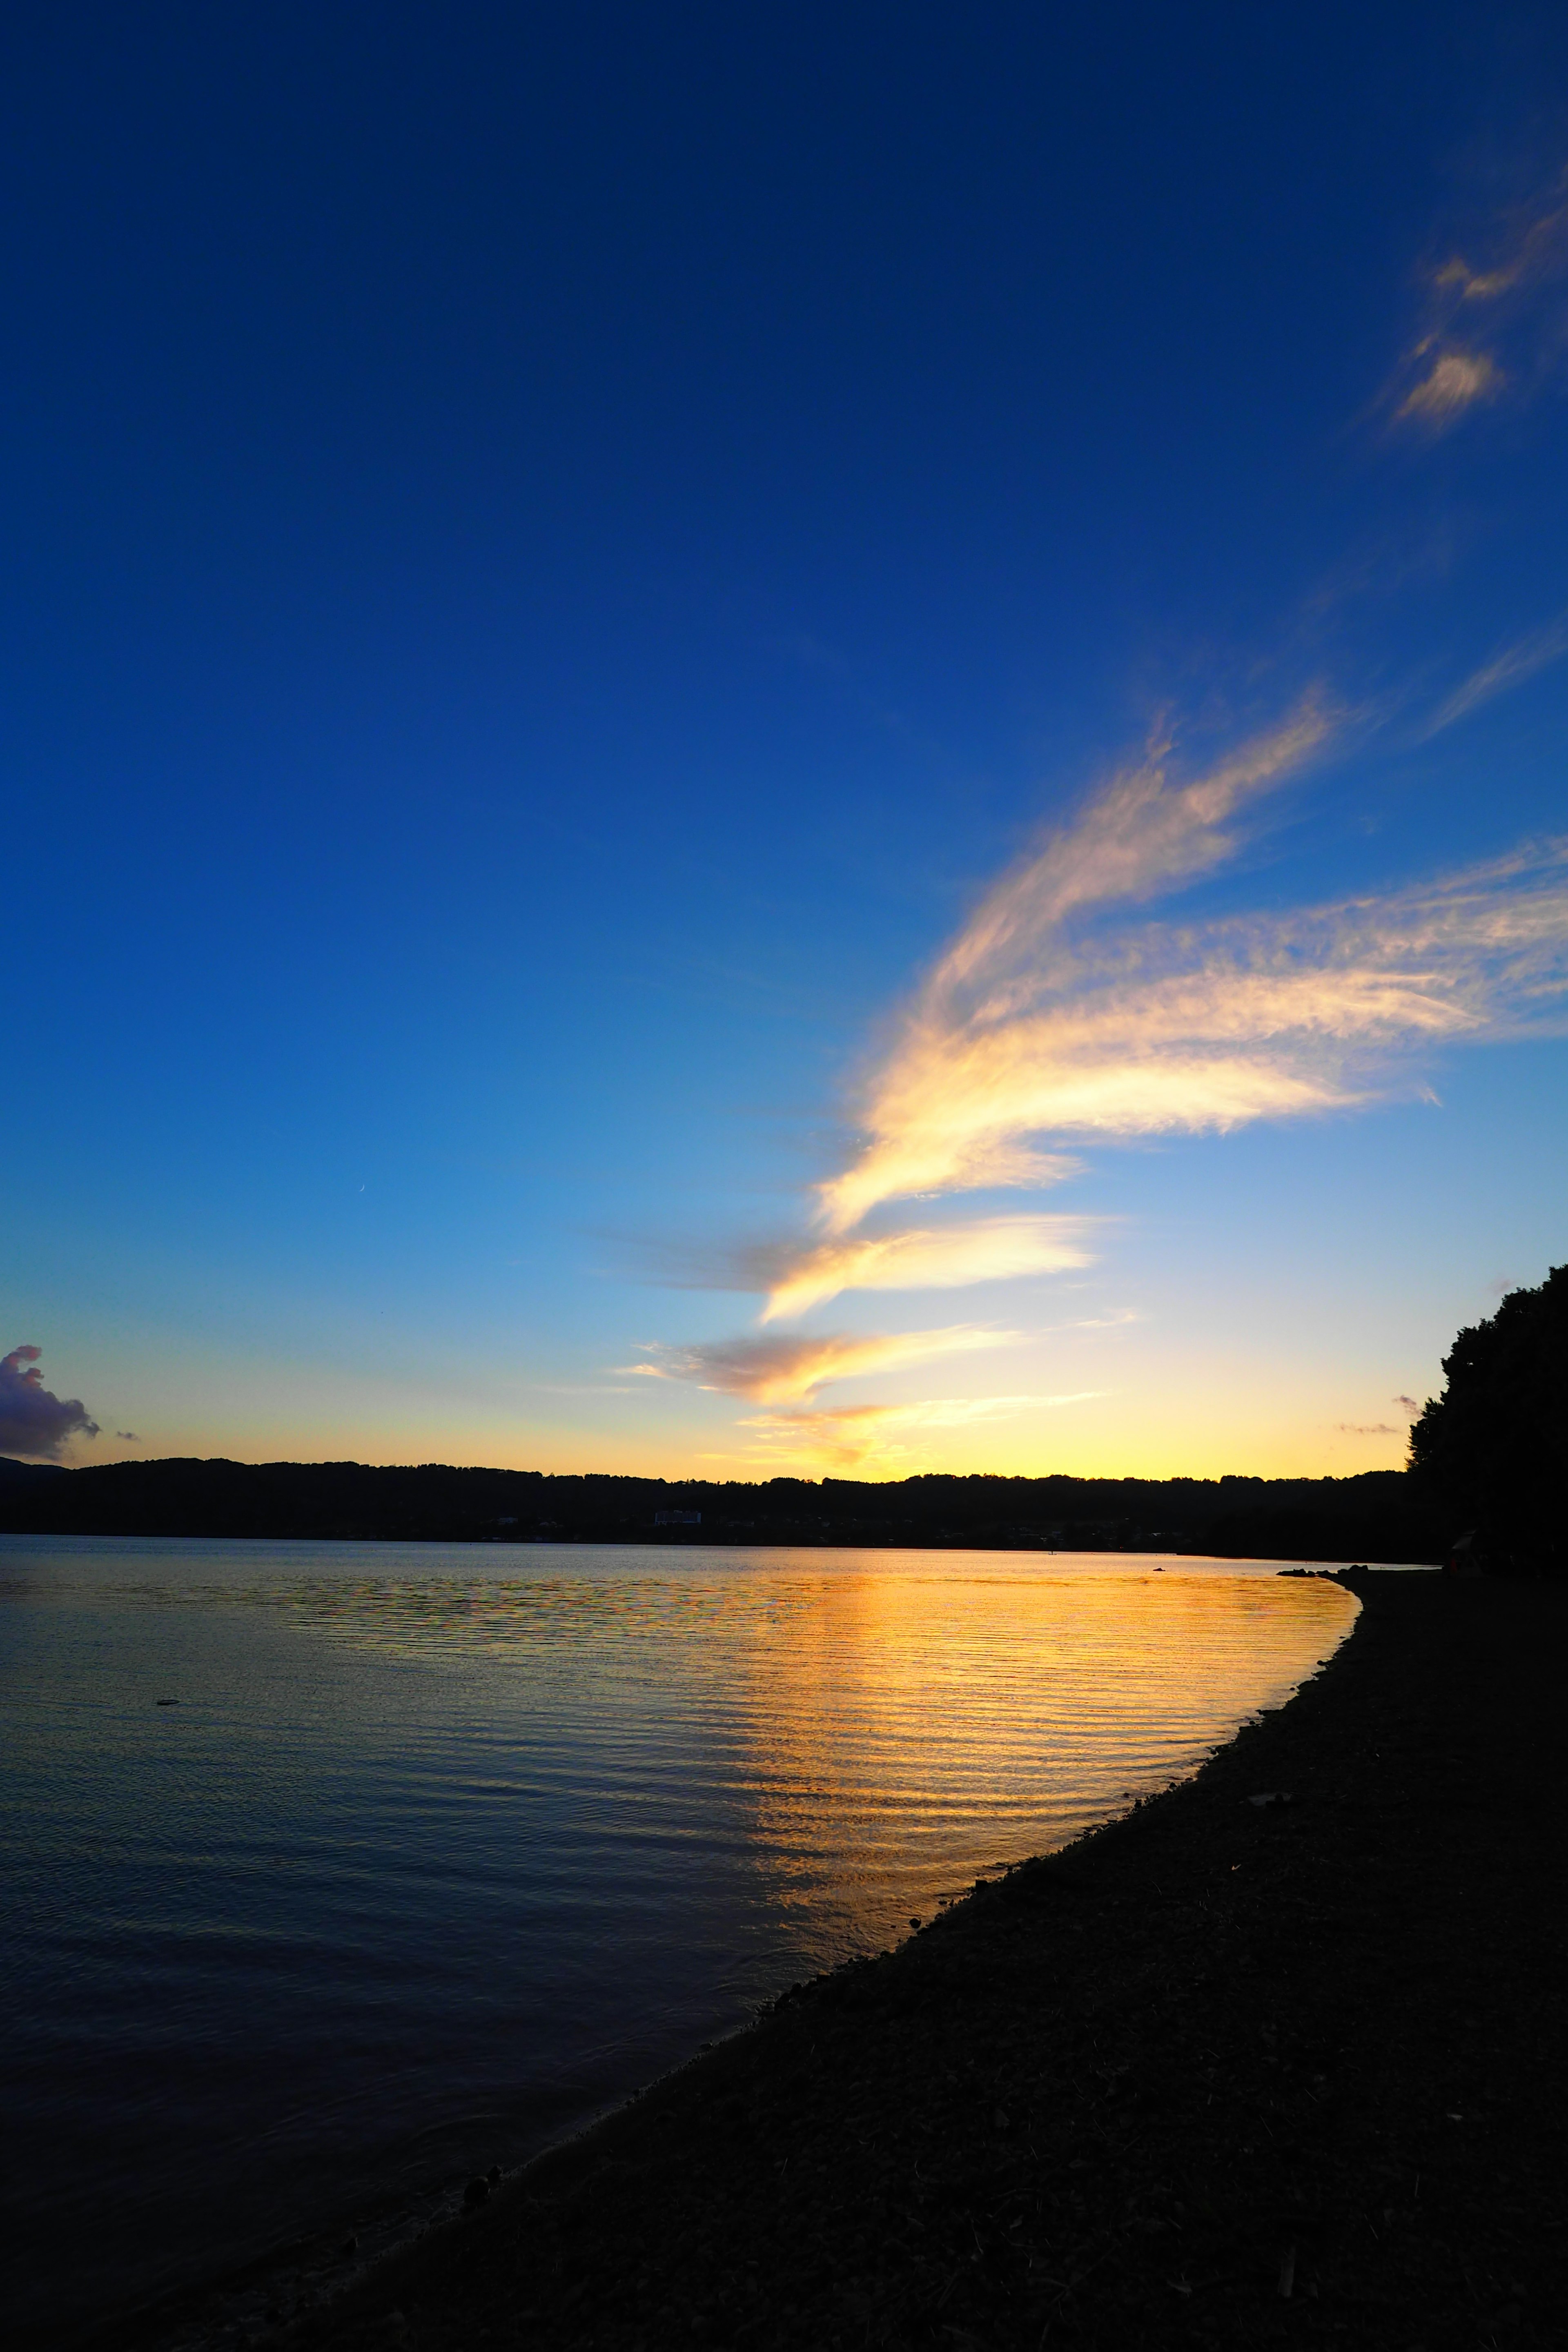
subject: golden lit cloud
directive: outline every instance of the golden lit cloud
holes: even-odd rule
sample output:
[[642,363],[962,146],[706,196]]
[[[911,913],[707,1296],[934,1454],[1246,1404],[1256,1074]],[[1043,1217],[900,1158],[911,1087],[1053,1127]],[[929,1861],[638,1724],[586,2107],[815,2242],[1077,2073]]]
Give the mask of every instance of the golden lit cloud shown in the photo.
[[621,1369],[771,1403],[806,1398],[826,1382],[896,1369],[942,1357],[1017,1343],[1024,1334],[980,1327],[961,1326],[889,1336],[749,1337],[688,1347],[660,1347],[650,1350],[652,1362]]
[[1328,742],[1338,722],[1321,693],[1196,777],[1173,776],[1171,741],[1160,740],[1090,799],[1073,825],[1057,833],[986,897],[926,982],[892,1050],[866,1089],[860,1121],[869,1139],[855,1163],[820,1189],[820,1218],[831,1234],[846,1234],[883,1200],[1046,1180],[1058,1167],[1029,1141],[1043,1131],[1145,1133],[1177,1125],[1232,1125],[1270,1105],[1302,1108],[1301,1079],[1282,1086],[1281,1075],[1208,1059],[1181,1080],[1174,1063],[1140,1070],[1137,1051],[1109,1052],[1103,1013],[1092,1036],[1076,1002],[1088,975],[1075,940],[1084,919],[1110,905],[1150,898],[1220,865],[1236,848],[1226,824],[1249,803],[1295,772]]
[[[799,1315],[844,1291],[870,1289],[887,1291],[946,1288],[1083,1267],[1093,1262],[1085,1240],[1098,1221],[1079,1217],[1018,1213],[852,1238],[807,1247],[787,1263],[773,1283],[762,1316],[763,1322]],[[1038,1159],[1035,1164],[1054,1173],[1058,1162]],[[1036,1157],[1020,1150],[1019,1161]]]
[[[884,1202],[1016,1181],[1010,1169],[1053,1166],[1037,1144],[1225,1131],[1258,1119],[1321,1113],[1385,1095],[1420,1048],[1515,1033],[1560,1005],[1568,980],[1568,895],[1563,844],[1551,845],[1424,888],[1299,913],[1201,924],[1110,924],[1073,919],[1121,895],[1144,896],[1215,862],[1232,846],[1218,821],[1322,740],[1327,722],[1300,715],[1198,785],[1167,788],[1156,769],[1118,779],[1074,826],[991,895],[939,963],[863,1093],[861,1152],[820,1191],[820,1217],[833,1237],[821,1255],[854,1282],[857,1224]],[[794,1311],[788,1276],[776,1282],[769,1312]]]
[[1493,867],[1434,888],[1295,916],[1147,933],[1079,960],[1078,994],[1003,1024],[910,1033],[878,1092],[875,1142],[837,1192],[854,1207],[918,1179],[922,1190],[963,1183],[979,1141],[1040,1130],[1116,1139],[1173,1131],[1222,1131],[1251,1120],[1345,1107],[1387,1087],[1389,1058],[1417,1046],[1511,1032],[1563,996],[1568,900],[1561,850],[1543,852],[1542,872]]

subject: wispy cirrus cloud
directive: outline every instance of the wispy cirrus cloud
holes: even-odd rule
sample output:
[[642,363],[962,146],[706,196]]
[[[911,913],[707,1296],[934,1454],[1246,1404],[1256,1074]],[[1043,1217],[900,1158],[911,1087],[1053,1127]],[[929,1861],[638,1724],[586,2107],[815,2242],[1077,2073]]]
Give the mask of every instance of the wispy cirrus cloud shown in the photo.
[[1427,886],[1285,914],[1189,923],[1127,919],[1125,904],[1178,886],[1236,852],[1235,816],[1328,743],[1334,729],[1324,699],[1316,698],[1193,782],[1171,778],[1164,751],[1112,781],[1069,825],[990,894],[939,961],[861,1091],[861,1150],[818,1191],[828,1250],[855,1251],[855,1230],[873,1210],[910,1193],[942,1194],[1013,1180],[1017,1166],[1053,1167],[1064,1144],[1230,1129],[1253,1121],[1349,1108],[1407,1082],[1423,1049],[1521,1032],[1560,1012],[1568,981],[1568,849],[1549,842]]
[[1478,403],[1493,400],[1500,394],[1507,379],[1494,359],[1485,352],[1423,348],[1415,356],[1425,370],[1404,397],[1395,412],[1396,422],[1416,421],[1441,433]]
[[[1521,1033],[1560,1011],[1564,989],[1564,846],[1548,843],[1426,886],[1282,914],[1180,922],[1135,912],[1234,859],[1260,802],[1343,740],[1353,716],[1321,689],[1196,773],[1183,769],[1168,734],[1153,742],[987,894],[934,967],[859,1090],[860,1148],[818,1188],[816,1237],[740,1252],[723,1282],[763,1290],[763,1323],[798,1318],[843,1292],[949,1288],[1083,1268],[1094,1261],[1104,1219],[1030,1213],[887,1224],[890,1205],[1002,1186],[1045,1186],[1082,1171],[1071,1146],[1232,1129],[1253,1122],[1352,1109],[1415,1083],[1423,1055],[1442,1045]],[[1481,698],[1568,648],[1568,615],[1489,663],[1448,704]]]
[[898,1369],[943,1357],[1015,1344],[1025,1335],[984,1327],[960,1326],[894,1335],[749,1336],[687,1346],[650,1346],[647,1363],[618,1369],[650,1378],[683,1382],[768,1403],[782,1403],[809,1397],[828,1382]]
[[1088,972],[1077,940],[1087,921],[1116,905],[1150,899],[1214,869],[1235,853],[1232,820],[1323,751],[1342,723],[1325,695],[1315,692],[1288,715],[1194,777],[1176,773],[1172,740],[1163,737],[1090,798],[1073,824],[1057,832],[987,895],[930,976],[903,1021],[892,1050],[865,1085],[858,1120],[868,1139],[850,1166],[819,1188],[820,1220],[831,1236],[850,1233],[879,1202],[917,1194],[1047,1181],[1060,1160],[1037,1144],[1043,1131],[1146,1133],[1182,1124],[1228,1126],[1260,1110],[1259,1087],[1284,1108],[1297,1101],[1298,1085],[1214,1056],[1183,1073],[1172,1058],[1140,1068],[1074,1028]]
[[[761,1320],[795,1317],[846,1291],[943,1289],[1085,1267],[1093,1261],[1088,1241],[1104,1220],[1078,1216],[1021,1213],[900,1229],[805,1246],[778,1261]],[[1056,1156],[1021,1153],[1019,1158],[1032,1158],[1044,1171],[1034,1181],[1055,1181],[1057,1170],[1076,1165]]]
[[1426,740],[1496,697],[1516,688],[1568,655],[1568,613],[1564,613],[1506,647],[1461,683],[1440,705],[1421,731],[1420,740]]
[[[1081,952],[1052,1000],[991,1020],[960,1006],[944,1025],[926,1016],[906,1034],[875,1091],[871,1140],[858,1161],[824,1191],[831,1215],[858,1214],[917,1174],[923,1187],[963,1185],[974,1163],[974,1140],[1049,1130],[1115,1140],[1173,1132],[1224,1131],[1252,1121],[1352,1108],[1408,1082],[1424,1048],[1522,1034],[1561,1015],[1568,978],[1568,847],[1558,843],[1419,888],[1290,915],[1142,930]],[[962,1149],[943,1151],[955,1129]]]
[[1489,262],[1479,268],[1456,251],[1430,274],[1433,289],[1465,309],[1486,310],[1504,299],[1568,278],[1568,171],[1564,171],[1524,203],[1503,210],[1482,234],[1490,249]]

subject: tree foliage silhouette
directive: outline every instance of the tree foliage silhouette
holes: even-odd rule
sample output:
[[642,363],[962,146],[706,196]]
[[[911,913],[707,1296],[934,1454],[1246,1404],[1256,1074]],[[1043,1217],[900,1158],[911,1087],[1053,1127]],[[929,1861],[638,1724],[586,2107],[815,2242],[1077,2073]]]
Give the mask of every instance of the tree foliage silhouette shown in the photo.
[[1565,1569],[1564,1518],[1568,1507],[1568,1265],[1552,1268],[1542,1285],[1509,1293],[1491,1319],[1460,1331],[1443,1364],[1447,1382],[1442,1396],[1428,1402],[1411,1432],[1410,1467],[1450,1511],[1455,1535],[1474,1528],[1476,1549],[1496,1566]]

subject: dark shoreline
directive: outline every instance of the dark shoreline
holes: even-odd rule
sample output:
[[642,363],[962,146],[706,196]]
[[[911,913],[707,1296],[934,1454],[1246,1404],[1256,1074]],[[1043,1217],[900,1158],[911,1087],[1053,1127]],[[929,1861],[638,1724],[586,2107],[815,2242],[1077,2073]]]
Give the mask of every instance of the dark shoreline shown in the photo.
[[[759,2026],[690,2064],[324,2310],[268,2331],[262,2341],[310,2347],[531,2346],[1105,2346],[1304,2341],[1406,2347],[1559,2342],[1568,2304],[1562,2280],[1564,1900],[1557,1822],[1568,1728],[1559,1688],[1568,1594],[1561,1586],[1372,1574],[1349,1580],[1364,1604],[1353,1636],[1289,1706],[1244,1731],[1194,1779],[1066,1850],[982,1889],[889,1958],[847,1968],[783,2001]],[[1258,1809],[1248,1798],[1279,1789],[1297,1801]]]

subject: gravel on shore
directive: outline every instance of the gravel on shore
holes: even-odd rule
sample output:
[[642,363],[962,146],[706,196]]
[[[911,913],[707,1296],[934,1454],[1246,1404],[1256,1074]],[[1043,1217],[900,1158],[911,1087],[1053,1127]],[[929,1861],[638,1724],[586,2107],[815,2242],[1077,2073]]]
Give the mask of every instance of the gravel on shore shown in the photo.
[[658,2352],[667,2347],[1106,2347],[1305,2343],[1415,2352],[1562,2344],[1568,2331],[1564,2253],[1564,1980],[1568,1945],[1561,1823],[1568,1723],[1563,1694],[1568,1587],[1403,1573],[1352,1574],[1363,1608],[1352,1638],[1289,1705],[1246,1729],[1194,1778],[1053,1857],[1023,1864],[941,1915],[891,1956],[849,1966],[787,1996],[752,2029],[700,2058],[321,2310],[289,2316],[262,2340],[308,2352],[468,2352],[478,2347]]

